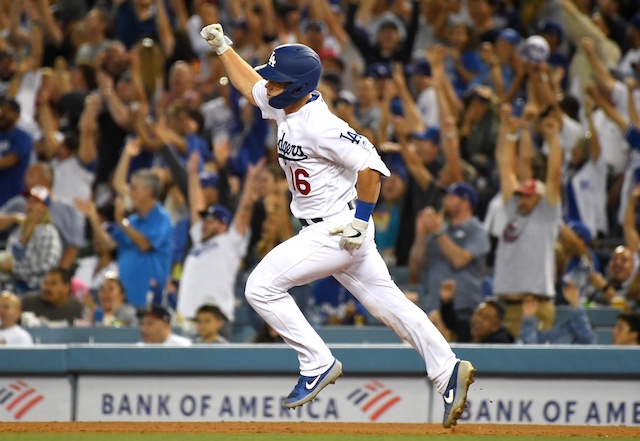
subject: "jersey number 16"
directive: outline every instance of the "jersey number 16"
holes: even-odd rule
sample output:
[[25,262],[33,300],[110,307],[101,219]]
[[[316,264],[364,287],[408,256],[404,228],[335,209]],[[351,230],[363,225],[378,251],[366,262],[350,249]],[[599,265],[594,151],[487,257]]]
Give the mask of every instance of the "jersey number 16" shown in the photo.
[[301,168],[295,169],[295,170],[289,167],[292,180],[293,188],[303,195],[308,195],[311,190],[311,186],[309,182],[303,178],[307,178],[310,176],[308,172]]

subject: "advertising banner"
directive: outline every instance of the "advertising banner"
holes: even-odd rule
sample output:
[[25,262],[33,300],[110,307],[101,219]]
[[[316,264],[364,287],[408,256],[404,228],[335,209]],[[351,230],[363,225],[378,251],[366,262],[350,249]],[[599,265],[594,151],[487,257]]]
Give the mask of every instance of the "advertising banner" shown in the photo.
[[[468,405],[459,422],[486,423],[564,425],[617,425],[640,426],[640,380],[582,380],[560,379],[514,379],[478,378],[469,388]],[[434,391],[433,396],[435,404],[432,409],[431,421],[437,422],[442,417],[442,397]]]
[[426,379],[379,378],[375,377],[341,378],[336,384],[326,387],[314,401],[292,410],[282,407],[281,402],[294,386],[297,379],[280,377],[150,377],[88,376],[80,375],[77,385],[77,421],[239,421],[390,422],[422,423],[427,421],[430,389]]
[[71,421],[72,415],[72,388],[68,378],[30,377],[21,378],[17,377],[0,377],[0,421],[7,422],[11,421],[24,422],[47,421]]

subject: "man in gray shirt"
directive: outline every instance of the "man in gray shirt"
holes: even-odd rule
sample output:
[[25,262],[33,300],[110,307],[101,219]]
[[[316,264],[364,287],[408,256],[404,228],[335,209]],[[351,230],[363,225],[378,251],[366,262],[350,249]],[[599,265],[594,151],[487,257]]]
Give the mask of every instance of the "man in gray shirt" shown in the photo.
[[519,337],[522,313],[521,302],[528,295],[535,295],[540,302],[536,315],[544,330],[549,330],[553,326],[555,318],[555,245],[561,222],[561,175],[562,153],[558,137],[559,123],[552,115],[542,119],[541,125],[543,134],[550,147],[547,159],[546,183],[533,179],[525,179],[519,184],[514,166],[516,135],[510,132],[510,125],[503,120],[496,150],[496,157],[500,174],[501,190],[507,222],[503,232],[499,238],[496,256],[494,278],[494,295],[506,304],[504,324],[514,337]]
[[[489,237],[481,222],[473,214],[478,201],[477,192],[469,183],[460,182],[445,188],[446,195],[443,200],[443,213],[438,214],[430,206],[420,212],[416,221],[416,236],[411,250],[410,267],[412,271],[421,270],[423,283],[426,289],[426,297],[420,302],[427,312],[439,308],[440,294],[440,286],[443,281],[450,279],[456,282],[456,293],[454,301],[454,307],[458,320],[469,321],[474,310],[482,301],[481,289],[485,268],[485,259],[490,249]],[[444,216],[448,217],[448,222],[444,223]]]

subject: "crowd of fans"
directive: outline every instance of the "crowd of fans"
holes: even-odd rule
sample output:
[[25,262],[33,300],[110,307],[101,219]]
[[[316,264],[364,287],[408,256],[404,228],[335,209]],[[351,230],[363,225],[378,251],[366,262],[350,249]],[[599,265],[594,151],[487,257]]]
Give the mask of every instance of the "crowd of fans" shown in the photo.
[[[25,334],[15,330],[22,316],[22,326],[140,326],[142,342],[186,344],[170,327],[179,326],[202,343],[232,340],[237,283],[267,252],[302,228],[288,210],[289,184],[277,163],[275,128],[230,85],[219,60],[199,34],[202,26],[220,21],[240,55],[254,66],[264,63],[275,45],[302,42],[318,52],[324,69],[318,89],[331,110],[376,146],[393,174],[384,181],[374,215],[377,245],[390,268],[409,268],[408,284],[420,288],[414,298],[449,340],[462,342],[593,343],[595,338],[584,309],[594,305],[616,306],[622,311],[614,331],[614,343],[640,344],[639,200],[640,185],[640,4],[625,0],[1,0],[0,11],[0,227],[4,252],[0,251],[0,284],[8,291],[0,296],[0,343],[22,342]],[[310,287],[314,324],[363,324],[367,312],[331,277]],[[575,312],[567,323],[556,322],[556,305],[566,305]],[[268,341],[278,340],[266,327],[257,333]]]

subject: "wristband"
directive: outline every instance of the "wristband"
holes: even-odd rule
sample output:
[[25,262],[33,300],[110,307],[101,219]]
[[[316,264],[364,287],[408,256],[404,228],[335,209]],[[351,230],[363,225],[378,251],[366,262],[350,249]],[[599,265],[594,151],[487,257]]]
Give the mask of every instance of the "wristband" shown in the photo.
[[356,208],[354,217],[365,222],[368,222],[374,210],[376,203],[369,203],[358,199],[356,202]]

